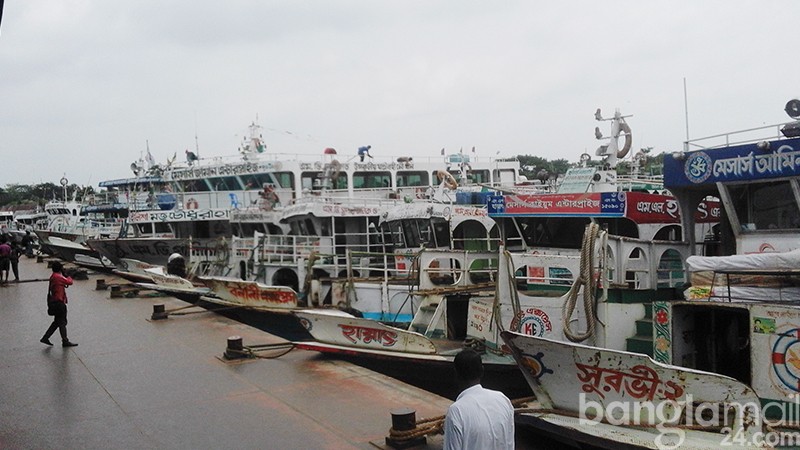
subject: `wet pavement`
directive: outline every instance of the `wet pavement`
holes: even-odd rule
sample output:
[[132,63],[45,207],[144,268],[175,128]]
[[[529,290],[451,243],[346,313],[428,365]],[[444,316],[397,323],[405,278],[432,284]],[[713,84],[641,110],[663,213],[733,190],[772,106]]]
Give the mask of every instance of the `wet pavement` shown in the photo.
[[[52,319],[46,315],[46,281],[31,281],[0,287],[0,449],[110,449],[215,449],[226,448],[247,449],[361,449],[381,447],[391,425],[390,411],[406,406],[417,410],[417,419],[442,415],[452,401],[350,363],[323,357],[315,353],[297,350],[276,358],[232,362],[222,359],[229,336],[241,336],[246,346],[280,343],[281,338],[210,312],[173,317],[158,321],[150,320],[154,304],[164,303],[167,310],[188,305],[171,297],[110,298],[108,290],[95,290],[98,277],[110,284],[125,282],[111,275],[90,273],[89,280],[77,280],[69,290],[69,338],[80,346],[62,349],[57,332],[52,338],[53,348],[38,342]],[[45,264],[24,257],[19,263],[22,280],[46,279],[50,273]],[[430,438],[425,448],[441,448],[441,436]],[[526,443],[517,448],[531,448],[532,437],[520,433]]]

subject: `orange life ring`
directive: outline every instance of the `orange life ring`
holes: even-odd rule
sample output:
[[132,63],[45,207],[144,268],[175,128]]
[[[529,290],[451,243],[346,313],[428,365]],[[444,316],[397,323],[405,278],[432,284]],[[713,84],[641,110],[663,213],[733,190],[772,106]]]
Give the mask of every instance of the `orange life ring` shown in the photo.
[[186,203],[186,208],[189,209],[197,209],[199,205],[198,204],[197,200],[193,198],[189,198]]
[[437,176],[439,180],[445,184],[447,188],[451,190],[455,190],[458,186],[457,182],[451,173],[445,170],[437,170]]

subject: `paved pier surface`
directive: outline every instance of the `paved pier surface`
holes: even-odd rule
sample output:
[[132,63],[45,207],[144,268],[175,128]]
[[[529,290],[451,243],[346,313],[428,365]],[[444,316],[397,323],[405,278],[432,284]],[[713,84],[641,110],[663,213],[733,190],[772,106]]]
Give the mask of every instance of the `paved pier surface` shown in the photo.
[[[77,280],[69,290],[69,338],[80,346],[62,349],[58,332],[52,338],[53,348],[38,342],[52,319],[46,315],[46,281],[26,282],[0,287],[0,449],[141,449],[183,448],[190,449],[325,449],[374,448],[383,442],[391,424],[390,411],[404,406],[416,409],[418,419],[443,415],[451,401],[354,365],[297,349],[278,358],[232,363],[221,360],[229,336],[242,336],[245,346],[281,342],[280,338],[210,312],[150,321],[154,303],[164,303],[168,310],[188,305],[171,297],[110,299],[108,290],[95,290],[98,277],[112,283],[124,281],[106,274],[90,274],[89,280]],[[23,257],[19,264],[22,280],[46,279],[51,272],[46,265]],[[433,437],[426,448],[441,448],[441,437]]]
[[[152,304],[165,303],[168,309],[187,305],[173,298],[109,298],[109,292],[94,290],[98,276],[110,283],[122,280],[104,274],[93,275],[69,288],[69,337],[80,346],[63,349],[57,332],[51,348],[38,342],[51,320],[46,314],[46,282],[27,282],[0,287],[0,448],[126,448],[374,448],[369,441],[382,442],[391,424],[390,410],[404,406],[415,407],[419,419],[443,414],[450,401],[359,367],[298,350],[276,359],[258,359],[232,364],[221,360],[229,336],[242,336],[245,345],[279,343],[281,339],[210,312],[151,322]],[[45,264],[22,258],[20,268],[22,280],[46,278],[50,273]]]

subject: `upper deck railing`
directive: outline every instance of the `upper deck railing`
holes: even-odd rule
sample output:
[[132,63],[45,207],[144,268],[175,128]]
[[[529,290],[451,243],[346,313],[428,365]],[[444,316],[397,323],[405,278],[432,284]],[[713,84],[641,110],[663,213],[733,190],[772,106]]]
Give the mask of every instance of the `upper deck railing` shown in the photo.
[[684,151],[688,151],[704,149],[710,149],[742,144],[753,143],[761,141],[778,139],[784,137],[781,131],[781,127],[795,122],[785,122],[782,123],[746,129],[694,139],[689,140],[684,142]]

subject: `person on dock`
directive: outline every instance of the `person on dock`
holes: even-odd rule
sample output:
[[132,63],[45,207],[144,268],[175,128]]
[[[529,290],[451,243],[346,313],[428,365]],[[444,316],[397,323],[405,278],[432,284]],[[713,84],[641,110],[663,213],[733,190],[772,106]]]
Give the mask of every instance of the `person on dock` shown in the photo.
[[448,409],[444,426],[444,450],[471,449],[514,449],[514,411],[510,400],[501,392],[483,388],[480,383],[483,373],[483,365],[480,355],[472,349],[465,349],[456,355],[454,362],[457,382],[464,388],[455,401]]
[[8,281],[9,270],[11,257],[12,255],[13,249],[9,243],[8,237],[4,234],[0,236],[0,285],[6,285]]
[[14,276],[14,282],[17,283],[20,281],[19,274],[19,269],[18,265],[20,256],[22,252],[20,245],[12,239],[8,242],[11,247],[11,253],[9,259],[10,266]]
[[63,266],[60,262],[56,261],[52,263],[52,274],[50,278],[47,298],[48,310],[48,315],[54,316],[53,322],[39,342],[49,345],[53,345],[49,338],[58,329],[61,335],[63,347],[73,347],[79,345],[70,341],[67,336],[67,301],[66,288],[73,284],[73,278],[62,275]]
[[34,256],[33,252],[33,248],[34,240],[29,230],[26,230],[25,234],[26,235],[22,237],[21,244],[24,249],[25,255],[30,258]]

